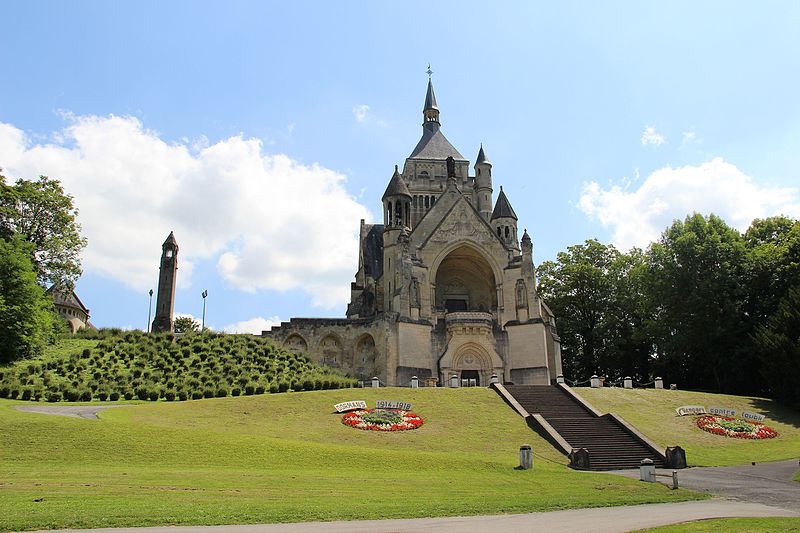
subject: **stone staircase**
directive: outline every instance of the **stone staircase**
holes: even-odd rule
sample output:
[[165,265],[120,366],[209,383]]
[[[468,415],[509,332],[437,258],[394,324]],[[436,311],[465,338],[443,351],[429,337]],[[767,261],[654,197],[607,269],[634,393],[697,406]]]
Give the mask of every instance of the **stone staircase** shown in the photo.
[[[583,403],[558,386],[507,385],[504,389],[531,415],[539,414],[572,449],[571,458],[575,450],[584,449],[588,452],[588,470],[609,470],[638,468],[641,461],[646,458],[651,459],[657,468],[665,468],[665,457],[648,444],[625,428],[625,425],[611,415],[600,415],[588,405]],[[585,464],[572,464],[579,468],[587,468]]]

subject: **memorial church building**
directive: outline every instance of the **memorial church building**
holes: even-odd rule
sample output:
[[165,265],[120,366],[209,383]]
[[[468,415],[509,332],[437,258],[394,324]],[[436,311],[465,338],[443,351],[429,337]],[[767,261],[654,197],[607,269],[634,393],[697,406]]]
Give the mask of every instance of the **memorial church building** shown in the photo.
[[290,348],[307,353],[315,361],[339,368],[358,379],[369,380],[375,375],[387,386],[409,386],[412,376],[427,384],[487,385],[493,373],[502,381],[517,384],[550,384],[561,372],[560,345],[553,314],[537,294],[532,238],[524,229],[520,239],[518,219],[501,185],[495,199],[493,167],[481,145],[473,166],[444,136],[433,86],[429,78],[423,112],[422,135],[400,170],[396,165],[382,198],[383,224],[360,224],[359,261],[345,318],[294,318],[263,334]]

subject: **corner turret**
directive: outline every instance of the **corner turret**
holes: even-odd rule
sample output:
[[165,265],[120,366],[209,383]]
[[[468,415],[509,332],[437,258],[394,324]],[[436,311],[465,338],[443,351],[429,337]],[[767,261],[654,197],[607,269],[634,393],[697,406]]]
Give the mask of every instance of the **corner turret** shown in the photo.
[[519,251],[519,244],[517,238],[517,225],[518,219],[505,194],[501,185],[499,195],[492,214],[490,223],[497,233],[497,236],[508,246]]
[[477,209],[483,218],[488,222],[492,213],[492,179],[491,172],[492,166],[485,154],[482,143],[474,166],[475,172],[475,185],[476,205]]
[[396,165],[394,173],[383,195],[382,199],[384,206],[384,224],[387,229],[391,227],[396,228],[410,227],[410,209],[412,196]]

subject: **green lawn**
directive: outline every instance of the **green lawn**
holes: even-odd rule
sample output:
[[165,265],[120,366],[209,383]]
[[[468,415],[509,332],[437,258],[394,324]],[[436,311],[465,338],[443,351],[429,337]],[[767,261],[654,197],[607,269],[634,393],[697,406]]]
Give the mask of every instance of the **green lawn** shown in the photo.
[[[578,393],[602,412],[615,412],[661,446],[680,445],[686,450],[687,460],[691,466],[720,466],[782,460],[800,457],[800,411],[794,410],[768,399],[671,390],[607,388],[597,389],[575,388]],[[678,417],[674,409],[684,405],[701,405],[707,407],[727,407],[761,413],[767,417],[765,422],[780,434],[775,439],[759,440],[734,439],[705,432],[696,427],[693,416]]]
[[800,518],[726,518],[695,521],[649,529],[641,530],[639,532],[670,533],[708,533],[715,532],[764,533],[800,532]]
[[[349,389],[134,405],[103,411],[97,421],[19,412],[10,407],[26,402],[2,400],[0,408],[0,530],[41,528],[181,524],[212,524],[488,514],[701,499],[705,496],[681,489],[673,492],[661,484],[645,484],[620,476],[572,471],[565,466],[566,459],[540,438],[489,389]],[[394,433],[365,432],[344,426],[333,412],[333,403],[362,398],[372,406],[377,398],[411,401],[426,423],[416,431]],[[529,443],[536,452],[534,470],[517,471],[519,445]]]

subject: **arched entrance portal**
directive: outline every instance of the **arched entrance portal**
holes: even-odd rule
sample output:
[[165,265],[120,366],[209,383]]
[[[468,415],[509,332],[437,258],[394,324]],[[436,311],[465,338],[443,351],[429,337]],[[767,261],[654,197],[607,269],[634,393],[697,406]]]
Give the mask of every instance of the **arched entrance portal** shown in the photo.
[[483,255],[473,248],[466,245],[462,245],[452,251],[442,260],[437,269],[435,281],[435,309],[450,312],[477,311],[493,313],[497,308],[497,297],[495,277],[491,267]]

